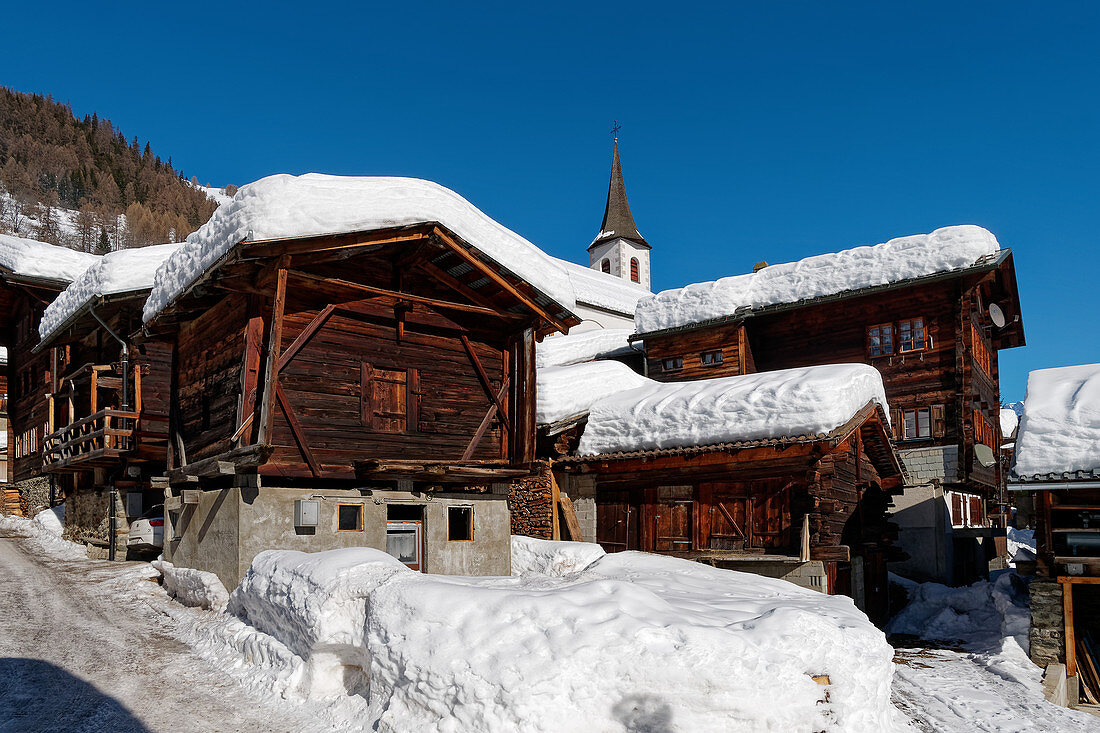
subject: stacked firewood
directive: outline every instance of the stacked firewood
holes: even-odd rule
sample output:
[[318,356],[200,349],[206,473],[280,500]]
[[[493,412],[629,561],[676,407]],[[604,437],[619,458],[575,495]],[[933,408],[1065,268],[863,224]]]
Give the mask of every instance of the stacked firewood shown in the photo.
[[2,486],[0,489],[0,513],[17,516],[26,516],[26,508],[24,500],[18,489],[8,486]]
[[551,540],[553,531],[553,517],[552,513],[553,499],[549,463],[540,466],[538,475],[514,481],[509,488],[508,504],[511,515],[511,534]]

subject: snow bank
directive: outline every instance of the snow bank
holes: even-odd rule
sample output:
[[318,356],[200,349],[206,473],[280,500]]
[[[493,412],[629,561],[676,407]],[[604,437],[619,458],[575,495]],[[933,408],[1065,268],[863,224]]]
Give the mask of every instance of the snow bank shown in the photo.
[[861,364],[841,364],[800,368],[689,382],[661,383],[645,380],[647,384],[600,399],[592,404],[587,425],[577,451],[582,455],[638,450],[709,445],[718,443],[825,434],[846,423],[869,402],[877,402],[889,414],[881,376],[872,366]]
[[43,278],[59,281],[70,282],[77,278],[82,272],[98,260],[99,256],[75,251],[68,248],[0,233],[0,266],[18,275]]
[[598,361],[559,367],[537,369],[536,401],[536,420],[538,424],[548,424],[569,418],[582,416],[588,413],[593,403],[615,393],[655,383],[638,374],[622,363],[611,361]]
[[161,572],[166,592],[185,606],[202,608],[207,610],[222,611],[226,609],[229,599],[229,593],[215,574],[190,568],[175,567],[172,563],[157,559],[150,564]]
[[1018,561],[1032,561],[1036,559],[1036,543],[1033,529],[1020,530],[1010,527],[1007,531],[1007,554],[1010,559],[1009,563],[1010,567],[1015,567]]
[[1011,442],[1013,438],[1013,434],[1018,426],[1019,418],[1015,411],[1006,407],[1002,407],[999,411],[999,423],[1003,442]]
[[208,222],[188,237],[186,246],[167,260],[158,271],[150,297],[145,304],[144,319],[149,321],[202,274],[202,273],[239,242],[353,232],[429,222],[438,222],[569,310],[575,308],[573,288],[567,275],[555,261],[527,240],[493,220],[456,193],[437,184],[417,179],[378,177],[345,177],[317,174],[271,176],[241,187],[229,203],[221,205]]
[[638,301],[651,295],[650,291],[642,286],[612,275],[562,259],[551,257],[566,273],[574,290],[577,302],[611,311],[626,316],[633,317]]
[[1025,478],[1035,475],[1100,469],[1100,363],[1032,371],[1029,375],[1022,419],[1018,430],[1014,473]]
[[807,258],[796,262],[769,266],[755,273],[733,276],[662,292],[639,301],[635,314],[636,331],[643,333],[665,329],[734,314],[740,308],[756,308],[811,299],[858,289],[884,285],[917,277],[969,267],[982,257],[996,252],[1001,248],[992,233],[978,226],[965,225],[941,228],[931,233],[898,238],[873,246],[865,246]]
[[513,576],[540,575],[554,577],[559,577],[581,571],[606,554],[601,546],[595,543],[541,540],[523,536],[512,535],[511,540],[511,567]]
[[[17,536],[27,539],[28,543],[35,551],[65,560],[78,559],[87,559],[87,546],[62,539],[57,524],[63,519],[63,507],[59,507],[62,511],[60,513],[48,510],[41,512],[33,519],[29,519],[0,514],[0,529]],[[50,517],[44,516],[48,512]]]
[[[519,538],[519,564],[531,574],[508,578],[464,578],[413,573],[380,552],[360,549],[308,554],[286,551],[263,552],[231,599],[230,608],[304,658],[311,669],[304,684],[311,697],[357,694],[369,698],[368,727],[380,731],[435,730],[613,731],[670,729],[710,731],[886,731],[898,729],[898,715],[889,702],[892,649],[848,598],[822,595],[779,580],[711,568],[683,560],[633,552],[602,556],[597,547],[573,543],[551,543]],[[829,698],[810,676],[830,675]]]
[[61,537],[64,531],[65,517],[65,506],[61,505],[56,507],[44,509],[36,514],[32,521],[40,527],[54,536]]
[[156,270],[168,257],[180,249],[181,244],[165,244],[152,246],[114,251],[99,258],[68,286],[46,309],[39,325],[40,338],[45,341],[73,315],[97,297],[127,292],[146,290],[152,287]]
[[591,361],[603,356],[624,353],[639,353],[633,351],[629,343],[629,338],[634,332],[628,329],[595,329],[574,334],[550,336],[536,345],[536,364],[539,369],[556,366],[563,366]]

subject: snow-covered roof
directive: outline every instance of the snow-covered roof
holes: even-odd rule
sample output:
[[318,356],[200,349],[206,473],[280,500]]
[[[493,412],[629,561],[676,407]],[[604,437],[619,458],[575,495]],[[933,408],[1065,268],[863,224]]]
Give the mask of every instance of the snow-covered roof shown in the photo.
[[861,289],[888,285],[912,279],[972,267],[983,258],[999,251],[1001,247],[992,233],[980,226],[962,225],[938,229],[931,233],[896,238],[881,244],[814,256],[796,262],[769,266],[754,273],[733,276],[665,291],[640,301],[634,316],[638,333],[648,333],[733,315],[739,311],[799,302]]
[[0,266],[16,275],[62,282],[71,282],[100,258],[96,255],[80,252],[65,247],[0,233]]
[[594,307],[633,317],[638,301],[653,294],[642,286],[612,275],[575,263],[563,259],[551,257],[566,273],[573,287],[577,303]]
[[547,367],[562,366],[590,361],[600,358],[635,353],[629,342],[629,338],[634,332],[628,329],[595,329],[566,335],[551,335],[536,345],[536,364],[539,369]]
[[51,336],[85,308],[94,299],[102,296],[145,291],[152,287],[155,273],[160,265],[170,256],[181,248],[182,244],[165,244],[139,248],[119,250],[100,257],[67,287],[46,309],[39,325],[39,334],[43,342],[48,341]]
[[1087,474],[1100,473],[1100,363],[1032,371],[1029,375],[1022,417],[1017,433],[1014,475],[1026,479],[1078,478],[1068,475],[1083,471]]
[[839,364],[799,368],[696,381],[661,383],[648,380],[643,385],[599,399],[590,408],[588,422],[578,448],[579,455],[712,445],[726,443],[826,435],[847,423],[872,401],[889,411],[880,373],[866,364]]
[[542,426],[573,418],[580,418],[587,414],[593,403],[617,392],[655,383],[638,374],[622,363],[614,361],[594,361],[566,366],[540,367],[537,371],[536,404],[536,422]]
[[1006,407],[1002,407],[999,411],[999,424],[1003,441],[1011,441],[1018,425],[1019,421],[1019,417],[1013,409]]
[[186,246],[169,258],[159,270],[144,310],[144,320],[151,320],[225,254],[242,241],[255,241],[346,233],[433,222],[445,227],[570,311],[576,308],[572,285],[565,271],[535,245],[489,217],[456,193],[436,183],[412,178],[372,177],[345,177],[308,173],[302,176],[274,175],[241,187],[231,201],[220,206],[209,221],[187,238]]

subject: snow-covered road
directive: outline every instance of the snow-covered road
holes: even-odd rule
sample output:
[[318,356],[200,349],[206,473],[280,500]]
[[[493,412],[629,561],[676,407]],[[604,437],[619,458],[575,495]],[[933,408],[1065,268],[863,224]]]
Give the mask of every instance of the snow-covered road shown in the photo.
[[228,677],[169,634],[171,620],[149,602],[133,596],[134,575],[148,575],[148,565],[141,563],[113,564],[97,560],[68,563],[41,556],[26,548],[26,542],[0,530],[0,731],[113,731],[124,733],[143,731],[298,731],[311,729],[311,720],[289,719],[284,709],[274,716]]

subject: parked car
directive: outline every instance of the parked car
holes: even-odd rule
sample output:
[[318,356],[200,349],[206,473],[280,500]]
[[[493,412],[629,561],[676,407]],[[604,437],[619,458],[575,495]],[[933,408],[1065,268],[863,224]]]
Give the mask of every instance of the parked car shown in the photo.
[[137,520],[130,524],[127,549],[140,552],[145,551],[157,550],[163,547],[164,511],[164,504],[157,504],[148,510]]

